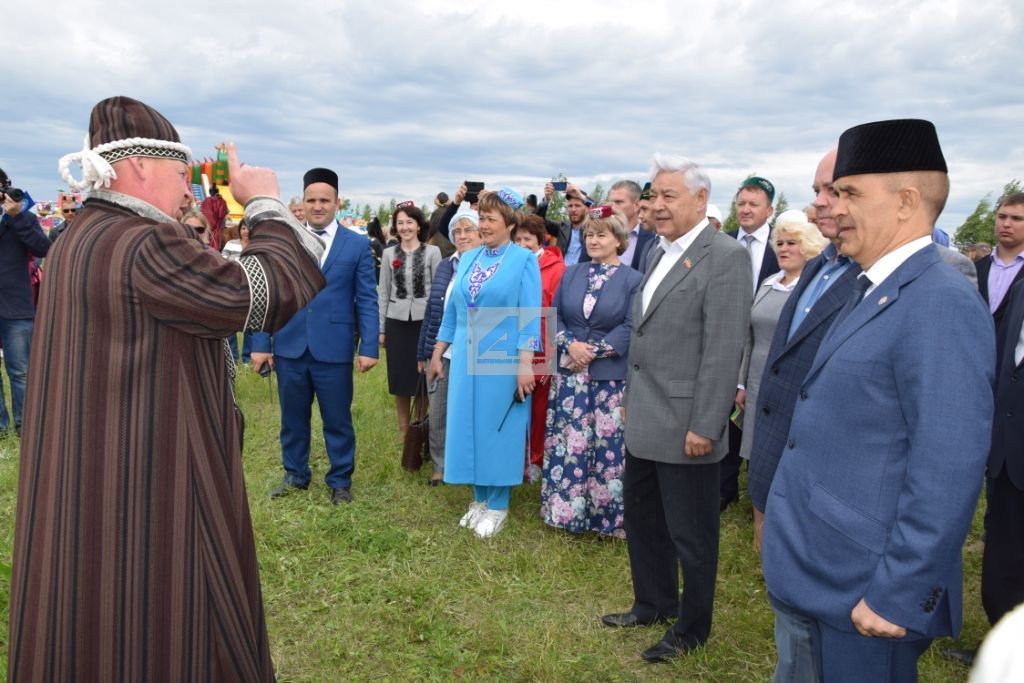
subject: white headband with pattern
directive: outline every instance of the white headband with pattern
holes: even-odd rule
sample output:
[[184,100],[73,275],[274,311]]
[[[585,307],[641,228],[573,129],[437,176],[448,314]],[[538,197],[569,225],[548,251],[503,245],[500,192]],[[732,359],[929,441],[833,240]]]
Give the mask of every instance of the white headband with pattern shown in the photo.
[[[118,177],[111,164],[119,160],[133,156],[176,159],[189,164],[192,160],[192,153],[189,147],[177,142],[147,138],[134,137],[101,144],[94,148],[90,148],[90,135],[86,134],[82,151],[65,155],[58,161],[58,170],[63,179],[73,188],[80,190],[105,188],[109,186],[112,179]],[[70,170],[71,163],[78,163],[82,169],[82,180],[75,179]]]

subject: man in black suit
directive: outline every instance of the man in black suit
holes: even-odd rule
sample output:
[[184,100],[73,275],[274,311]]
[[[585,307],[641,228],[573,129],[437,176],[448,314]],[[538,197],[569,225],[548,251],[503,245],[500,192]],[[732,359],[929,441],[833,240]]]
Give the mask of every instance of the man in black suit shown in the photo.
[[[746,248],[751,258],[754,295],[764,278],[779,271],[779,266],[774,250],[770,247],[771,231],[768,222],[772,215],[775,190],[773,184],[765,178],[752,176],[744,181],[735,196],[736,214],[740,226],[739,230],[725,233],[739,240]],[[720,508],[723,512],[727,506],[738,499],[738,478],[742,462],[739,455],[742,436],[742,430],[730,420],[729,427],[729,451],[721,465]]]
[[988,519],[982,569],[982,602],[989,621],[994,624],[1005,614],[1024,601],[1024,282],[1017,282],[1004,298],[1002,328],[997,340],[997,374],[991,450],[987,464],[988,482]]
[[976,263],[979,292],[990,306],[996,326],[997,335],[999,334],[1002,320],[1006,312],[1009,289],[1016,283],[1024,279],[1024,193],[1020,192],[1007,195],[1001,198],[996,209],[995,230],[997,241],[996,247],[990,256],[980,258]]
[[629,244],[626,250],[620,257],[621,261],[636,270],[642,271],[641,265],[647,252],[656,237],[654,232],[643,229],[639,219],[641,194],[642,190],[639,184],[630,180],[620,180],[611,186],[608,197],[609,203],[622,211],[626,218],[626,224],[629,229]]

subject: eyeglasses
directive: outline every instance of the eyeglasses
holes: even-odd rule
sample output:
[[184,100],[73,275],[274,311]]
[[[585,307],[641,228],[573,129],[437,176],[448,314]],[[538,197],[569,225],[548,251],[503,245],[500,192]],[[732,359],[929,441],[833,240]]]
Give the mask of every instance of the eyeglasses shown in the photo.
[[474,228],[456,228],[451,231],[452,236],[457,237],[462,235],[466,235],[478,231],[478,229]]
[[75,215],[77,210],[72,208],[66,208],[62,210],[62,211],[64,215]]

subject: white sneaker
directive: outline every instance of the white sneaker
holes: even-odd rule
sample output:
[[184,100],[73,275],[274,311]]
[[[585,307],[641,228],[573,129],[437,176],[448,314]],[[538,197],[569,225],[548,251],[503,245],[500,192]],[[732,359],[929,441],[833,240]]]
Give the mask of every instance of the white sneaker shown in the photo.
[[486,510],[474,528],[476,535],[481,538],[488,538],[498,533],[504,525],[508,514],[507,510]]
[[478,523],[487,510],[487,506],[486,502],[472,502],[467,512],[460,518],[459,526],[465,528],[475,529]]

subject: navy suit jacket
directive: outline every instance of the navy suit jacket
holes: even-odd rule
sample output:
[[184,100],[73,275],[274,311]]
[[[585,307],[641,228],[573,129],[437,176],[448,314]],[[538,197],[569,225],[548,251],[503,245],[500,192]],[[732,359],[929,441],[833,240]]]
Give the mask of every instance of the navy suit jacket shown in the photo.
[[803,382],[822,341],[839,311],[850,297],[853,283],[861,269],[854,263],[845,269],[839,277],[818,299],[791,338],[787,339],[798,301],[815,276],[827,262],[823,253],[806,263],[797,285],[784,306],[774,333],[758,394],[757,406],[747,406],[757,413],[752,448],[748,465],[748,487],[754,507],[763,512],[767,501],[769,488],[785,448],[791,421],[800,386]]
[[1024,323],[1024,280],[1012,287],[1006,296],[1006,310],[997,345],[997,359],[998,365],[995,395],[995,408],[990,455],[988,461],[988,476],[996,478],[1004,465],[1011,481],[1016,488],[1024,491],[1024,362],[1018,365],[1015,361],[1015,351]]
[[908,630],[908,640],[958,634],[962,617],[962,546],[977,504],[991,431],[995,341],[989,314],[973,285],[945,264],[932,244],[906,260],[855,307],[850,297],[820,347],[800,391],[783,457],[771,487],[765,514],[763,563],[768,592],[801,613],[845,631],[855,632],[849,614],[862,598],[880,616]]
[[[591,342],[605,341],[616,350],[617,355],[593,360],[589,368],[591,378],[595,380],[624,380],[627,375],[627,361],[632,322],[632,302],[643,276],[637,271],[623,264],[602,287],[601,293],[589,319],[583,316],[583,302],[589,279],[590,263],[581,263],[570,266],[566,269],[552,301],[552,307],[556,308],[558,331],[568,331],[576,341]],[[560,374],[569,374],[568,370],[559,366]]]
[[630,265],[633,269],[643,273],[648,251],[653,247],[656,242],[656,236],[655,232],[641,228],[638,234],[634,251]]
[[307,349],[317,361],[352,364],[355,353],[355,336],[358,331],[360,339],[359,355],[374,358],[378,357],[379,322],[377,293],[374,278],[374,258],[367,238],[351,231],[343,226],[339,226],[322,269],[327,282],[326,287],[318,293],[308,305],[299,312],[271,338],[267,333],[254,333],[252,351],[257,352],[272,353],[287,358],[300,358]]

